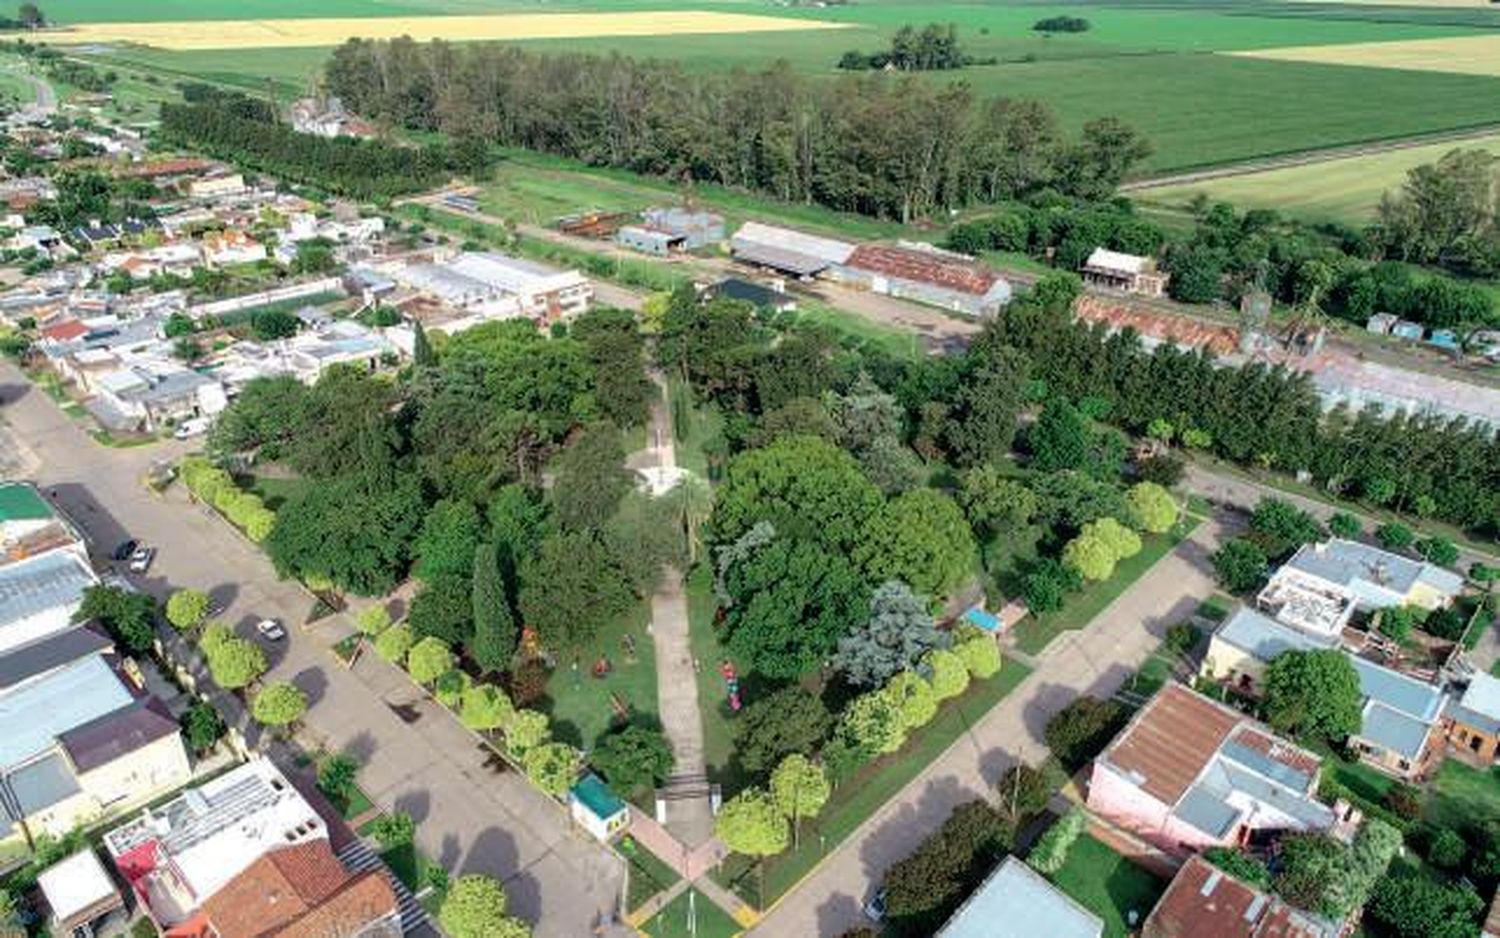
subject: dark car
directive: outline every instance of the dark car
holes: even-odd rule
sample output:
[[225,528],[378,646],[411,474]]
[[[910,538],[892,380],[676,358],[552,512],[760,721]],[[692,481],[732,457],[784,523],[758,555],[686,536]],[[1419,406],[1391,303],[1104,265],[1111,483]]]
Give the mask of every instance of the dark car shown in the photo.
[[121,543],[114,551],[112,556],[114,561],[125,561],[130,559],[135,552],[138,546],[138,542],[132,538]]

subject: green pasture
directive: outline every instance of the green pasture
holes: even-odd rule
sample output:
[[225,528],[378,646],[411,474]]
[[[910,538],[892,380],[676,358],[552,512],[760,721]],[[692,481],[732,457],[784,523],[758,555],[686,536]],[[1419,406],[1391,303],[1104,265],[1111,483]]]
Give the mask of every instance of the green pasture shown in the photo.
[[1300,166],[1285,167],[1206,181],[1141,190],[1134,194],[1138,201],[1170,208],[1182,208],[1200,193],[1215,201],[1227,201],[1243,208],[1266,208],[1313,221],[1332,220],[1354,225],[1373,220],[1382,195],[1401,186],[1409,170],[1423,164],[1435,162],[1451,150],[1480,148],[1500,154],[1500,134],[1460,141],[1450,141]]

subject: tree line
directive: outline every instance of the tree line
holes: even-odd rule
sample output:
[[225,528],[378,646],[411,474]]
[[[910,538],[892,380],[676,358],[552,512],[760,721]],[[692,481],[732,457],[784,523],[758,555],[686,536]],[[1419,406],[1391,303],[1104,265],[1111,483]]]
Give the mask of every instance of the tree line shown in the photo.
[[959,69],[971,64],[993,64],[994,60],[982,63],[965,54],[958,41],[956,25],[931,23],[919,30],[910,24],[902,26],[894,36],[888,49],[870,53],[853,50],[843,54],[837,67],[844,70],[891,69],[902,71],[938,71]]
[[1111,116],[1089,122],[1075,140],[1065,136],[1052,112],[1040,104],[1000,98],[980,101],[969,86],[878,74],[846,75],[832,80],[799,75],[784,61],[764,70],[698,74],[676,64],[612,56],[534,53],[510,46],[351,39],[331,56],[326,72],[328,89],[359,113],[400,126],[535,150],[640,173],[723,184],[793,201],[906,221],[976,202],[1011,197],[1049,187],[1088,199],[1109,195],[1128,171],[1151,151],[1137,132]]
[[311,185],[354,198],[379,200],[429,188],[445,180],[451,172],[475,169],[475,150],[450,148],[441,142],[408,147],[375,140],[329,138],[299,133],[274,119],[265,104],[238,94],[220,94],[162,106],[160,134],[167,142],[195,149],[293,182]]

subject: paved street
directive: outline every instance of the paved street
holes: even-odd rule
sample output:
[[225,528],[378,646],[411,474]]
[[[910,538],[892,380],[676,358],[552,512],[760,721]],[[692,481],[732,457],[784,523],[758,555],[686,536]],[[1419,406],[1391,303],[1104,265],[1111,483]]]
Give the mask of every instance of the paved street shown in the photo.
[[[563,938],[591,935],[601,914],[607,922],[621,887],[623,872],[619,860],[568,826],[563,810],[499,763],[449,715],[419,693],[401,673],[368,654],[352,672],[338,664],[326,646],[353,629],[343,616],[323,620],[309,632],[301,628],[314,601],[300,586],[279,580],[262,553],[221,521],[188,504],[179,485],[158,498],[139,482],[152,460],[182,450],[182,443],[112,450],[95,443],[9,363],[0,363],[1,450],[17,464],[33,463],[36,480],[85,528],[96,552],[106,554],[128,534],[161,549],[153,569],[136,584],[161,598],[180,586],[207,589],[226,610],[222,618],[249,636],[252,624],[262,617],[277,617],[289,626],[288,640],[267,647],[274,666],[270,678],[291,680],[310,696],[307,731],[333,748],[354,752],[363,763],[360,782],[380,806],[408,811],[418,823],[418,843],[424,852],[454,872],[480,871],[505,878],[514,913],[537,923],[536,936]],[[16,454],[15,438],[31,453]]]
[[1083,631],[1065,633],[1040,655],[1034,672],[950,749],[837,848],[819,870],[775,906],[751,933],[757,936],[835,936],[863,921],[861,906],[892,864],[906,857],[962,802],[991,794],[1001,775],[1019,759],[1034,763],[1046,756],[1042,734],[1048,719],[1080,694],[1113,695],[1156,648],[1170,625],[1185,620],[1214,589],[1209,556],[1224,536],[1222,523],[1205,522],[1171,554],[1161,560]]

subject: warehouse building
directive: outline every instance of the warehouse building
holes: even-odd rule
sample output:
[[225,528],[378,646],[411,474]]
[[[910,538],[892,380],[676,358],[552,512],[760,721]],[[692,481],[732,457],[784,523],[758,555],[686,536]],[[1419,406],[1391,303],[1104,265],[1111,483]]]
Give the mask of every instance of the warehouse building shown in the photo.
[[899,242],[895,245],[859,245],[844,263],[830,268],[828,275],[831,279],[861,287],[875,293],[918,302],[973,316],[992,316],[1011,299],[1012,290],[1008,282],[970,256],[940,249],[924,243]]
[[857,248],[854,244],[804,233],[796,230],[747,221],[731,238],[731,250],[735,259],[746,264],[804,278],[811,278],[835,266],[845,264]]

